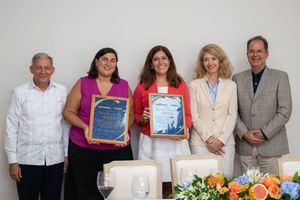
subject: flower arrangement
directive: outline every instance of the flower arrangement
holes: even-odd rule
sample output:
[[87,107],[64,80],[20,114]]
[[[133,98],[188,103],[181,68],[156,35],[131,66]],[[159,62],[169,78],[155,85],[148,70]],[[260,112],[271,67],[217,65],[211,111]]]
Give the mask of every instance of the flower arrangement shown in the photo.
[[251,169],[242,175],[229,181],[230,180],[219,173],[202,178],[195,175],[193,180],[184,183],[175,187],[174,194],[176,199],[185,200],[257,200],[273,199],[296,200],[300,200],[300,175],[297,171],[294,176],[285,176],[277,177],[273,175],[261,173],[258,169]]

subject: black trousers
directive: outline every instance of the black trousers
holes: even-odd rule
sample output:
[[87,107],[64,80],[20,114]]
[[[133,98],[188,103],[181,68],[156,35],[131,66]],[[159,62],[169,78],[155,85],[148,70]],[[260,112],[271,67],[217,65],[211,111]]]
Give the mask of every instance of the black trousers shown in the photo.
[[42,200],[60,200],[61,198],[62,181],[63,175],[63,171],[64,163],[60,163],[55,165],[47,166],[21,165],[20,164],[22,176],[21,181],[17,184],[18,194],[20,200],[38,200],[40,195]]
[[115,160],[131,160],[133,159],[131,147],[130,145],[119,149],[113,150],[96,150],[83,148],[75,144],[70,140],[69,143],[69,154],[68,152],[69,159],[69,163],[67,172],[65,177],[65,181],[64,200],[99,200],[103,199],[97,187],[96,181],[98,171],[103,171],[103,164],[108,163]]

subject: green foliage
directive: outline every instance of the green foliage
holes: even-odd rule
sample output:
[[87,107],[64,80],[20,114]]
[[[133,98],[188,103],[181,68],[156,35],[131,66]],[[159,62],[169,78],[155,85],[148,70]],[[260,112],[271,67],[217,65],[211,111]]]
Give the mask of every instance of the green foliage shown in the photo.
[[[209,175],[203,178],[199,177],[195,175],[193,180],[189,182],[185,182],[180,185],[175,186],[173,195],[175,199],[182,200],[227,200],[231,198],[235,199],[244,200],[254,199],[254,195],[253,191],[251,187],[258,184],[265,188],[267,190],[271,181],[276,181],[272,184],[278,184],[278,189],[281,194],[281,199],[286,200],[291,200],[293,195],[293,199],[298,198],[299,195],[295,194],[295,192],[291,192],[294,187],[298,187],[300,183],[300,176],[298,172],[294,174],[293,179],[290,183],[295,182],[292,184],[287,184],[287,181],[280,181],[279,178],[272,175],[266,174],[261,173],[258,169],[250,169],[243,175],[231,180],[218,173],[214,177],[213,175]],[[271,195],[276,195],[276,192],[269,193],[266,199],[268,200],[272,200]],[[281,186],[286,188],[282,190]],[[297,184],[294,186],[293,184]]]
[[299,184],[300,184],[300,176],[298,172],[296,172],[293,177],[294,181],[295,182]]

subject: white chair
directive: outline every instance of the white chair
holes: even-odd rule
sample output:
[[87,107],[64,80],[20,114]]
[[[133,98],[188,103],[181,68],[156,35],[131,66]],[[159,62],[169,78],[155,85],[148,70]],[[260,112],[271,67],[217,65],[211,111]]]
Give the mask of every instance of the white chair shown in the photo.
[[146,199],[162,199],[162,168],[160,164],[154,161],[146,160],[133,160],[131,161],[114,161],[110,163],[104,165],[104,171],[112,171],[115,173],[116,181],[116,185],[114,189],[109,197],[110,200],[123,200],[132,199],[131,187],[133,176],[137,174],[144,174],[148,176],[150,188],[149,194]]
[[181,169],[184,168],[196,168],[198,177],[203,177],[209,175],[210,173],[214,174],[217,172],[221,172],[222,166],[220,157],[212,155],[208,155],[192,154],[194,155],[182,156],[178,156],[170,159],[171,172],[172,178],[172,182],[173,188],[178,184],[180,184],[180,177]]
[[300,174],[300,156],[288,155],[290,154],[282,156],[279,160],[278,158],[278,163],[279,175],[293,175],[297,172],[299,172]]

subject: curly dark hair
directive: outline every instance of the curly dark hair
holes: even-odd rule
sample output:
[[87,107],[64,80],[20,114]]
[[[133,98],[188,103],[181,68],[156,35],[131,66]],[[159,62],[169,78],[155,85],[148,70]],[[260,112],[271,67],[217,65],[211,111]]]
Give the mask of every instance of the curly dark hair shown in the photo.
[[[88,72],[88,76],[95,79],[98,78],[99,74],[96,64],[96,60],[103,56],[104,55],[108,53],[113,53],[115,55],[116,59],[116,61],[118,61],[118,57],[116,51],[114,49],[107,47],[99,50],[96,54],[91,64],[90,69]],[[120,79],[118,71],[118,67],[116,65],[116,68],[111,77],[110,80],[113,83],[117,83],[121,80]]]

